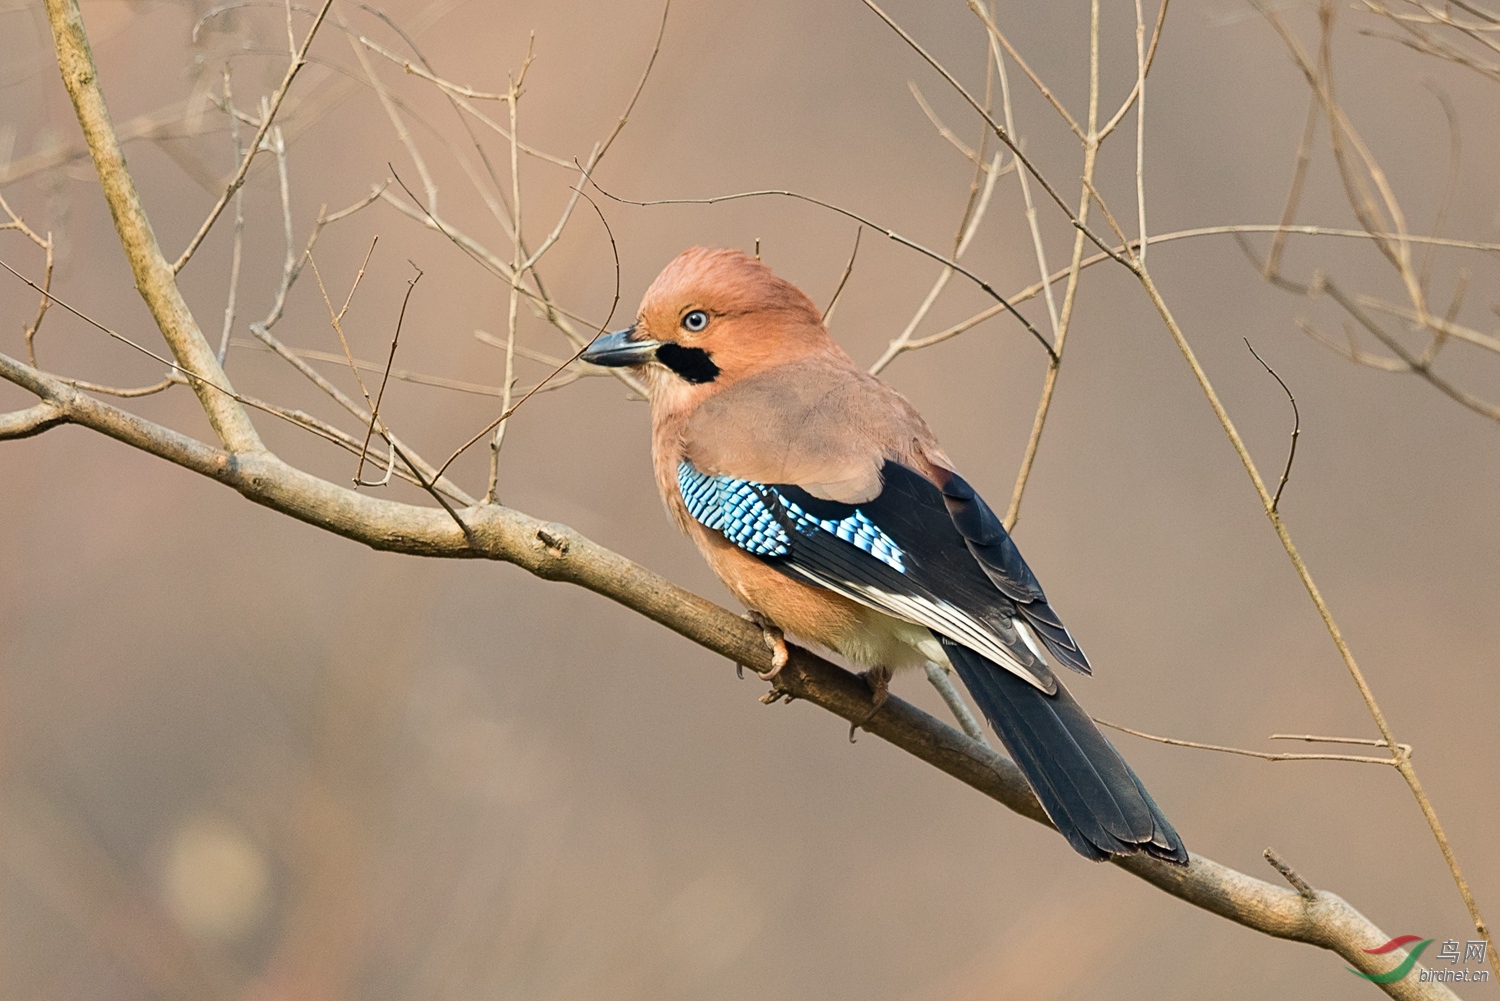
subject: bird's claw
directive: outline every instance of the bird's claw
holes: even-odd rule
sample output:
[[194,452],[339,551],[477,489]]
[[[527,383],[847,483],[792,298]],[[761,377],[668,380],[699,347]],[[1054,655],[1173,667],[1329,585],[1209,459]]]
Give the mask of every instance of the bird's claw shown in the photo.
[[[757,677],[765,681],[770,681],[776,678],[789,661],[789,653],[786,645],[783,631],[761,612],[750,610],[745,617],[761,628],[763,640],[772,654],[772,667],[766,672],[755,671]],[[737,669],[742,669],[744,665],[737,665]]]
[[872,708],[863,720],[850,724],[849,743],[856,743],[856,731],[867,726],[881,710],[889,697],[889,681],[892,673],[886,668],[873,668],[860,674],[872,691]]

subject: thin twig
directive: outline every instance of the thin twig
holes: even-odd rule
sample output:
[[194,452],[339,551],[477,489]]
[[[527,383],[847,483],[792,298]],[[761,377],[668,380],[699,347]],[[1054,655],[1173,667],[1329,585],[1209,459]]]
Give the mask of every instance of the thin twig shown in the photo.
[[1288,864],[1282,860],[1278,853],[1271,847],[1267,847],[1262,854],[1271,866],[1277,870],[1298,893],[1303,898],[1310,901],[1318,900],[1317,891]]
[[1309,100],[1307,116],[1297,150],[1292,180],[1289,187],[1281,218],[1281,227],[1277,230],[1262,273],[1269,280],[1280,273],[1280,263],[1290,229],[1297,212],[1311,159],[1311,148],[1320,115],[1320,108],[1316,94],[1311,94]]
[[[390,378],[418,385],[475,395],[499,398],[502,394],[500,387],[464,381],[405,369],[393,366],[390,370]],[[350,359],[343,354],[303,348],[288,348],[295,356],[302,359],[347,365]],[[383,372],[383,364],[353,357],[353,366],[357,371],[376,373]],[[263,342],[247,339],[236,338],[231,341],[231,347],[251,347],[264,351],[268,349]],[[518,355],[526,356],[518,345]]]
[[[978,0],[969,0],[969,7],[983,22],[990,38],[999,43],[1027,76],[1039,92],[1064,120],[1072,132],[1081,140],[1086,140],[1085,133],[1080,125],[1045,84],[1000,30],[988,9]],[[1008,121],[1006,129],[1012,135],[1016,135]]]
[[[1145,58],[1145,74],[1148,75],[1154,63],[1164,27],[1170,0],[1162,0]],[[1139,86],[1133,86],[1132,90],[1127,96],[1115,114],[1104,126],[1097,131],[1097,138],[1100,142],[1112,133],[1128,113],[1139,94]]]
[[936,663],[928,662],[925,671],[928,680],[938,692],[966,735],[988,748],[990,745],[976,717],[944,668]]
[[[506,99],[510,129],[511,227],[513,247],[511,266],[512,279],[508,297],[506,346],[504,356],[502,412],[509,410],[515,381],[515,349],[518,330],[519,285],[529,265],[533,264],[560,234],[582,189],[581,179],[551,236],[535,253],[523,259],[524,234],[519,153],[518,107],[523,80],[532,61],[535,36],[533,32],[526,56],[518,73],[510,80]],[[484,500],[485,505],[496,503],[500,466],[500,455],[508,425],[508,419],[501,419],[496,426],[492,440],[488,484]]]
[[[1034,198],[1032,194],[1029,172],[1017,169],[1016,175],[1022,195],[1026,219],[1040,276],[1044,278],[1050,273]],[[1007,130],[1016,136],[1020,135],[1015,123],[1013,98],[1009,83],[1009,78],[1004,59],[996,46],[1005,40],[996,31],[988,34],[991,64],[995,67],[1001,88],[1003,117]],[[1049,282],[1042,290],[1051,326],[1053,344],[1061,354],[1061,342],[1064,336],[1057,305]],[[992,22],[988,11],[971,0],[971,7],[984,17],[987,28]]]
[[1255,350],[1247,338],[1243,338],[1248,350],[1255,358],[1278,383],[1287,395],[1294,413],[1294,427],[1291,433],[1289,449],[1285,466],[1271,503],[1271,511],[1277,511],[1282,494],[1288,482],[1294,461],[1300,433],[1300,414],[1295,397],[1285,382],[1279,375]]
[[423,271],[413,263],[412,266],[416,273],[407,283],[407,288],[404,294],[381,382],[371,409],[371,414],[354,479],[356,485],[370,486],[383,484],[363,483],[362,472],[364,457],[377,424],[384,430],[384,423],[380,417],[380,408],[396,353],[407,307],[416,285],[423,275]]
[[1147,73],[1145,29],[1142,0],[1134,0],[1136,24],[1135,30],[1138,74],[1135,86],[1137,131],[1136,140],[1136,184],[1139,246],[1137,253],[1138,260],[1144,264],[1149,244],[1147,233],[1144,151],[1146,121]]
[[[1085,264],[1082,257],[1085,228],[1081,224],[1075,231],[1062,309],[1059,318],[1055,352],[1046,372],[1033,421],[1003,522],[1008,531],[1015,528],[1055,394],[1063,356]],[[1092,0],[1090,8],[1089,85],[1088,129],[1083,146],[1084,157],[1077,219],[1084,225],[1089,219],[1094,175],[1101,141],[1097,130],[1100,96],[1099,76],[1100,62],[1100,8],[1098,0]],[[1050,278],[1044,275],[1040,286],[1043,291],[1050,291]],[[1115,256],[1106,254],[1101,259]]]
[[117,387],[95,383],[85,380],[59,377],[61,381],[75,388],[88,392],[124,398],[140,398],[160,393],[175,385],[185,383],[184,378],[174,372],[156,383],[141,387]]
[[1379,764],[1391,766],[1396,766],[1396,759],[1367,756],[1314,753],[1287,753],[1265,752],[1154,735],[1095,717],[1095,722],[1103,726],[1146,739],[1165,744],[1246,756],[1273,762],[1304,760],[1321,760]]
[[23,234],[44,252],[44,275],[40,300],[37,312],[33,320],[23,331],[29,361],[32,366],[37,365],[34,341],[51,301],[49,295],[54,269],[54,242],[50,231],[44,239],[31,229],[0,194],[0,209],[4,210],[11,222],[0,224],[0,231],[15,230]]
[[[976,181],[982,174],[984,185],[976,192],[971,189],[971,200],[965,206],[965,219],[961,219],[955,238],[954,259],[962,257],[985,215],[998,179],[1002,172],[999,168],[1001,155],[997,153],[989,167],[976,167]],[[877,375],[898,356],[908,350],[916,331],[948,284],[954,272],[952,268],[944,267],[904,328],[888,345],[885,350],[868,369],[870,374]],[[997,311],[1004,308],[1003,304],[996,307]],[[977,192],[977,200],[972,197]]]
[[[242,261],[244,224],[244,193],[242,185],[234,194],[235,210],[230,275],[223,323],[217,357],[221,366],[225,365],[232,331],[237,312],[237,299]],[[231,65],[226,61],[223,71],[223,101],[228,113],[235,163],[243,158],[239,117],[234,113]]]
[[[1268,739],[1277,740],[1292,740],[1313,743],[1329,743],[1364,746],[1383,747],[1388,746],[1384,740],[1379,739],[1307,734],[1271,734]],[[1414,752],[1411,744],[1399,744],[1402,754],[1409,756]]]
[[179,273],[196,251],[231,198],[244,183],[251,163],[258,152],[295,77],[305,63],[307,53],[334,0],[325,0],[299,49],[290,63],[281,83],[271,97],[260,125],[239,167],[205,220],[178,259],[169,267],[173,274]]
[[921,91],[913,81],[908,81],[908,89],[924,114],[942,136],[972,163],[982,163],[983,159],[976,151],[965,143],[944,123],[927,101]]
[[827,308],[823,312],[822,317],[825,327],[829,324],[840,298],[851,275],[856,260],[863,228],[858,226],[851,253]]

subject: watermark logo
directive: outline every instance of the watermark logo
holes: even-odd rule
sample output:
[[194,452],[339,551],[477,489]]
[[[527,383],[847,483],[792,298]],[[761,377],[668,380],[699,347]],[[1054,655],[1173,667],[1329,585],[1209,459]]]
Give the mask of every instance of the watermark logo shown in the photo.
[[1350,971],[1360,977],[1378,984],[1389,984],[1400,980],[1409,975],[1421,954],[1431,943],[1433,939],[1421,939],[1416,935],[1403,935],[1392,939],[1378,947],[1361,951],[1373,955],[1383,955],[1414,942],[1418,943],[1394,969],[1382,974],[1369,974],[1347,967]]
[[[1443,941],[1435,958],[1437,962],[1448,961],[1450,969],[1423,969],[1418,976],[1421,981],[1485,981],[1489,979],[1489,971],[1482,968],[1486,958],[1487,942],[1483,940],[1472,940],[1462,943],[1462,952],[1458,940],[1451,939]],[[1347,967],[1351,973],[1376,984],[1390,984],[1401,980],[1411,973],[1421,955],[1435,939],[1409,934],[1393,938],[1379,947],[1361,950],[1369,955],[1385,955],[1407,946],[1411,946],[1399,964],[1385,973],[1371,974]],[[1481,969],[1456,969],[1461,960],[1466,967],[1472,959],[1480,965]]]

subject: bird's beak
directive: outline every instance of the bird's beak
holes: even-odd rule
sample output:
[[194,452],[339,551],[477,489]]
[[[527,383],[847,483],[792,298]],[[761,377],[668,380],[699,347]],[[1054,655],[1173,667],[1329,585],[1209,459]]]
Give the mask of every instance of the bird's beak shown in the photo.
[[663,342],[650,339],[633,339],[637,329],[632,326],[621,330],[601,335],[590,344],[581,356],[582,360],[595,365],[607,367],[630,367],[644,365],[653,359],[656,351]]

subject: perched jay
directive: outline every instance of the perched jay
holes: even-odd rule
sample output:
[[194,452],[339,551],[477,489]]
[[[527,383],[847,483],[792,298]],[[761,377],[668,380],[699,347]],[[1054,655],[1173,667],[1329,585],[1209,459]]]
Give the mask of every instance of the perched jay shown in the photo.
[[645,293],[634,326],[599,337],[582,356],[594,365],[634,367],[644,378],[651,402],[655,474],[664,502],[721,579],[767,629],[783,630],[837,651],[866,671],[879,711],[892,671],[933,662],[954,668],[1029,781],[1050,818],[1078,853],[1095,860],[1141,852],[1181,864],[1188,860],[1183,844],[1141,783],[1053,672],[1056,665],[1089,674],[1089,664],[995,514],[958,473],[917,411],[890,387],[860,370],[827,333],[820,312],[801,290],[739,251],[693,248],[671,262]]

